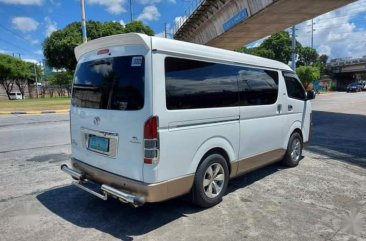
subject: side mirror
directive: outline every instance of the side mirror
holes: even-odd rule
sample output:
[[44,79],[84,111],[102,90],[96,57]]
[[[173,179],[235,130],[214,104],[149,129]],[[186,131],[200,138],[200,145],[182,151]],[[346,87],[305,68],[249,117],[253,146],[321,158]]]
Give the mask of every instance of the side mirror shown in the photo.
[[315,91],[313,90],[309,90],[308,92],[307,90],[307,95],[306,100],[310,100],[315,99]]

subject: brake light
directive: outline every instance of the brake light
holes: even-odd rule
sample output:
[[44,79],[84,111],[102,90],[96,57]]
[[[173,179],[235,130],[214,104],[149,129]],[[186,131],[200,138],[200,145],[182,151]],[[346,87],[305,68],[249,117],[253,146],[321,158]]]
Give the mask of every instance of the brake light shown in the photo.
[[97,53],[97,55],[100,55],[109,53],[109,49],[101,49],[103,50],[99,50]]
[[159,135],[158,131],[159,125],[158,123],[159,121],[157,116],[152,116],[152,117],[148,119],[145,123],[144,128],[144,163],[147,164],[155,164],[158,162],[159,158]]

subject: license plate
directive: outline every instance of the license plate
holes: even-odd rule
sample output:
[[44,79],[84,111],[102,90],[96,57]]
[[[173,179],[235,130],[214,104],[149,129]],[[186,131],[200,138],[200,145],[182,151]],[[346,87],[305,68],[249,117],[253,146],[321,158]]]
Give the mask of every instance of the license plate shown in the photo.
[[90,135],[89,138],[89,143],[88,147],[91,149],[98,151],[105,152],[109,152],[109,139],[107,138],[96,136]]

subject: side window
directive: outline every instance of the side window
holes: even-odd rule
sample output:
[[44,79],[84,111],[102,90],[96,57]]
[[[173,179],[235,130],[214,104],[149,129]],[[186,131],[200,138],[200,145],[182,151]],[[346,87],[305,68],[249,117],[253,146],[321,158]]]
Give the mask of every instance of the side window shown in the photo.
[[277,101],[278,91],[278,72],[260,69],[240,67],[240,71],[238,73],[238,77],[240,96],[240,106],[262,105],[266,105],[273,104]]
[[219,107],[225,107],[238,106],[239,97],[238,96],[237,71],[238,67],[227,65],[179,58],[167,57],[165,60],[165,74],[166,96],[166,105],[169,110],[180,109],[212,108]]
[[284,75],[288,96],[291,98],[302,100],[305,100],[305,91],[303,87],[299,81],[296,78]]

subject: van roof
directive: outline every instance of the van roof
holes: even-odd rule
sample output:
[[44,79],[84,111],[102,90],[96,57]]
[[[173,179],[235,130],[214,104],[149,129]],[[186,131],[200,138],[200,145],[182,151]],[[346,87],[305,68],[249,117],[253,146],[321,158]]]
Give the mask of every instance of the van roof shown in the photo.
[[109,36],[96,39],[80,45],[75,48],[75,56],[78,61],[82,55],[91,51],[101,49],[108,47],[123,45],[132,45],[141,44],[148,49],[149,49],[171,53],[177,53],[182,56],[186,55],[187,57],[194,56],[198,58],[202,58],[244,64],[291,71],[293,70],[287,65],[281,62],[269,59],[251,55],[228,50],[202,45],[181,41],[142,34],[136,33],[129,33],[123,34]]

